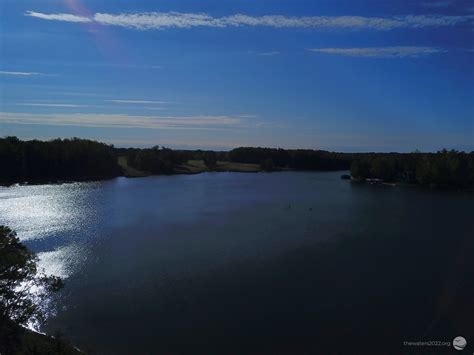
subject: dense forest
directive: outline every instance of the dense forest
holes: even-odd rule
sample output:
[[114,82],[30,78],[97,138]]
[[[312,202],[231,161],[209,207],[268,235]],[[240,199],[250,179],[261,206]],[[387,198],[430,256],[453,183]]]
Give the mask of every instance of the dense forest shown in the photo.
[[117,159],[113,147],[93,141],[78,139],[57,139],[46,142],[36,140],[28,141],[22,141],[15,137],[0,138],[0,182],[6,183],[30,181],[89,180],[110,178],[120,175],[120,170],[117,164]]
[[317,150],[306,150],[300,149],[296,150],[292,150],[265,148],[257,148],[243,147],[231,150],[228,154],[228,159],[234,162],[243,163],[260,164],[268,169],[272,167],[281,167],[294,170],[323,170],[327,171],[334,170],[349,170],[353,158],[353,154],[343,153],[339,153]]
[[154,174],[173,174],[174,167],[187,162],[192,156],[186,152],[180,151],[175,151],[168,148],[156,146],[150,149],[136,149],[132,148],[121,151],[124,156],[126,156],[127,164],[132,167],[141,171],[145,171]]
[[157,146],[145,149],[129,148],[118,148],[94,141],[75,138],[71,139],[57,139],[46,142],[36,140],[22,141],[15,137],[0,138],[0,183],[66,181],[100,180],[124,175],[124,167],[117,162],[121,159],[130,167],[145,174],[176,174],[184,164],[190,161],[201,161],[205,167],[205,171],[217,171],[218,162],[229,162],[239,164],[253,164],[258,167],[257,171],[299,170],[318,171],[350,170],[353,178],[360,181],[371,179],[392,183],[404,183],[443,187],[469,188],[474,187],[474,152],[469,153],[443,150],[436,153],[341,153],[318,150],[296,149],[297,150],[243,147],[229,151],[177,150]]
[[419,153],[419,152],[403,154],[395,153],[384,154],[380,153],[360,154],[354,159],[351,168],[351,174],[353,178],[363,181],[367,179],[379,179],[385,182],[403,183],[442,187],[452,187],[463,188],[474,187],[474,152],[469,153],[454,151],[443,150],[436,153]]
[[122,149],[121,154],[126,156],[128,165],[136,169],[150,172],[156,174],[172,174],[176,166],[183,164],[190,160],[199,160],[203,161],[209,170],[213,170],[218,161],[227,161],[235,163],[254,164],[258,165],[265,171],[271,171],[284,169],[293,170],[349,170],[352,159],[352,154],[338,153],[333,153],[324,151],[308,150],[291,150],[264,148],[258,148],[244,147],[234,149],[228,152],[218,151],[219,152],[196,150],[197,151],[173,150],[157,146],[150,149]]

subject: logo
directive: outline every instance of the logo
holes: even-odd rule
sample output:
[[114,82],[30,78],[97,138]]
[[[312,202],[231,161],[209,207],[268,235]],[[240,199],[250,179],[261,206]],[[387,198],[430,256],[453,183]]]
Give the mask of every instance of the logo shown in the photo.
[[466,339],[460,335],[453,340],[453,347],[457,350],[462,350],[466,347],[467,343]]

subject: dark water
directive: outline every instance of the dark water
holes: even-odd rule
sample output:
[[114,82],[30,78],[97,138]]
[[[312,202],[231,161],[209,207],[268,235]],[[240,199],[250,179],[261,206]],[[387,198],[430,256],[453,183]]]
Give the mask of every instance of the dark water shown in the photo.
[[[67,285],[51,304],[56,311],[42,330],[52,333],[59,330],[80,348],[98,354],[263,353],[409,353],[414,349],[402,345],[403,341],[439,340],[451,342],[455,336],[464,335],[470,348],[474,342],[474,285],[473,247],[474,237],[474,194],[409,188],[358,185],[338,179],[341,173],[289,173],[247,174],[225,173],[131,179],[121,178],[105,182],[5,188],[0,188],[0,223],[13,227],[29,247],[38,252],[46,271],[64,277]],[[430,354],[456,352],[452,347],[425,348]]]

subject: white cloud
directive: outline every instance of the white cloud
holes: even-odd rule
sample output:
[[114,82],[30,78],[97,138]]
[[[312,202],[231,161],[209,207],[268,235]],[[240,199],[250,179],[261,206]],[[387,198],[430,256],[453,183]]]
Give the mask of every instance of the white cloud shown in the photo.
[[46,14],[29,11],[25,15],[44,19],[74,22],[89,22],[93,21],[100,24],[142,30],[148,30],[172,28],[212,27],[217,28],[249,26],[260,26],[278,28],[328,28],[389,30],[399,28],[416,28],[452,26],[465,23],[472,23],[473,15],[457,16],[431,15],[412,15],[388,17],[336,16],[316,16],[296,17],[277,15],[253,16],[238,14],[222,17],[213,17],[204,13],[155,12],[114,14],[104,13],[96,13],[91,18],[67,14]]
[[354,16],[334,16],[292,17],[276,15],[267,15],[258,17],[241,14],[218,18],[214,18],[206,14],[190,14],[174,13],[157,13],[123,14],[116,15],[110,14],[95,14],[94,19],[98,23],[145,30],[150,29],[160,29],[172,27],[181,28],[187,28],[200,26],[219,27],[261,26],[279,28],[331,28],[387,30],[396,28],[452,26],[472,19],[471,16],[412,15],[387,18]]
[[81,92],[75,92],[57,91],[53,91],[48,93],[51,95],[55,95],[70,96],[92,97],[95,97],[93,98],[100,97],[110,97],[111,95],[101,93]]
[[131,104],[166,104],[171,102],[163,101],[157,101],[139,100],[121,100],[115,99],[117,100],[105,100],[108,102],[118,103]]
[[460,24],[467,23],[472,24],[474,17],[473,15],[457,16],[433,15],[408,15],[403,17],[404,18],[399,17],[399,19],[403,19],[404,27],[418,28],[431,27],[439,27],[452,26]]
[[260,116],[253,114],[240,114],[242,115],[237,115],[237,117],[241,118],[245,118],[250,119],[250,118],[254,119],[252,118],[257,118]]
[[159,65],[137,65],[127,64],[97,63],[76,63],[66,64],[62,63],[61,65],[67,66],[71,66],[76,67],[74,66],[95,67],[116,68],[137,69],[163,69],[163,66]]
[[263,56],[275,56],[280,54],[280,52],[278,51],[269,51],[267,52],[262,52],[258,53],[258,55]]
[[67,108],[72,108],[83,107],[87,107],[87,105],[68,104],[64,104],[46,103],[21,103],[16,105],[23,106],[43,107],[48,107]]
[[0,122],[14,124],[44,125],[69,126],[119,128],[167,129],[206,130],[219,130],[231,128],[240,128],[245,127],[245,122],[242,118],[227,116],[185,116],[181,117],[171,116],[139,116],[120,114],[102,114],[86,113],[61,114],[49,113],[45,114],[35,113],[22,113],[0,112]]
[[112,25],[140,29],[153,29],[169,27],[183,28],[198,27],[196,26],[225,27],[220,21],[206,14],[182,13],[178,13],[174,12],[166,13],[150,12],[152,13],[124,14],[118,14],[118,15],[103,13],[96,13],[93,18],[97,22],[106,25]]
[[6,75],[23,76],[30,76],[39,75],[43,75],[42,73],[32,72],[25,72],[7,71],[0,71],[0,75]]
[[38,18],[46,20],[50,20],[61,21],[70,22],[83,23],[92,22],[93,20],[87,17],[79,16],[71,14],[57,13],[59,14],[47,14],[36,12],[31,11],[27,11],[25,16],[29,16]]
[[377,58],[393,58],[418,57],[438,53],[445,52],[445,50],[437,48],[429,47],[394,46],[396,47],[383,47],[349,48],[319,48],[307,49],[313,52],[337,55],[354,57]]

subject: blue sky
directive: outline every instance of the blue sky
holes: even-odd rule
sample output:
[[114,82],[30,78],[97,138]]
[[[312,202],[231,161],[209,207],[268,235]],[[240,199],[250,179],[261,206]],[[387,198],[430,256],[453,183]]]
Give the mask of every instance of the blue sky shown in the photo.
[[163,145],[175,148],[227,149],[239,146],[261,146],[291,148],[311,148],[344,151],[433,151],[444,147],[474,151],[474,3],[461,0],[428,1],[416,0],[393,1],[373,0],[199,0],[163,1],[33,0],[1,0],[0,12],[0,136],[15,135],[25,139],[46,139],[75,136],[100,140],[120,146],[142,146]]

